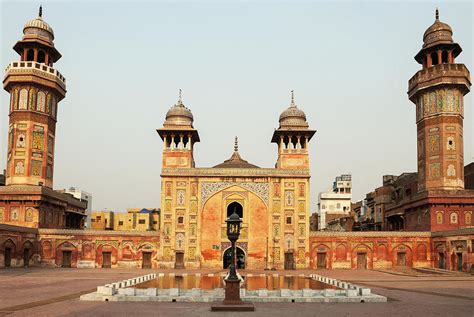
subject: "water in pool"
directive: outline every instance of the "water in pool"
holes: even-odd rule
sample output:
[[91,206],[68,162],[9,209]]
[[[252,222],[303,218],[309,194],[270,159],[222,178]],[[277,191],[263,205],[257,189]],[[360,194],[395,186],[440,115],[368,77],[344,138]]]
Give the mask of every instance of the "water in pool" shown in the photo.
[[[335,289],[336,287],[312,279],[308,277],[301,276],[279,275],[253,275],[249,276],[243,276],[245,282],[240,286],[249,290],[256,290],[264,288],[269,290],[286,289],[298,290],[303,289],[312,289],[316,290],[329,289]],[[160,276],[155,279],[136,285],[135,288],[158,288],[163,289],[174,288],[185,289],[200,288],[204,290],[210,290],[216,288],[224,288],[225,286],[222,276],[217,274],[212,276],[206,275],[200,275],[190,274],[188,275],[178,275],[172,276],[168,275]]]

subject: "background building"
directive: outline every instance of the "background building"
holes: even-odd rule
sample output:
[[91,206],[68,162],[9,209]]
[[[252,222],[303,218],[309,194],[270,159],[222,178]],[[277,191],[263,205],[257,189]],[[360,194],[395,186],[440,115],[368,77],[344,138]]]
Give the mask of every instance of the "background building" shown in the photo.
[[85,228],[90,229],[91,227],[91,223],[92,201],[92,196],[91,194],[76,187],[71,187],[68,189],[64,189],[63,192],[70,194],[74,197],[79,200],[87,203],[87,207],[85,211],[86,217],[85,224]]
[[327,223],[340,218],[346,218],[350,216],[351,209],[352,187],[351,175],[347,174],[344,174],[336,177],[331,189],[325,192],[320,193],[318,197],[318,210],[319,218],[318,220],[319,230],[325,230],[327,227]]

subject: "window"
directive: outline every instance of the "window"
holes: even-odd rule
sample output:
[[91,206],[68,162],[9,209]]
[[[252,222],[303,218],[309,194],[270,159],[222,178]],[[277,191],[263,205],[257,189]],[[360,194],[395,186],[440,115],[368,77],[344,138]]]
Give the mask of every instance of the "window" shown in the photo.
[[323,204],[322,207],[323,210],[327,207]]
[[450,223],[453,224],[457,224],[458,222],[458,216],[456,212],[454,212],[450,214]]
[[96,216],[96,220],[99,221],[101,221],[101,216]]
[[286,219],[286,224],[292,224],[292,217],[291,216],[287,216]]
[[123,226],[123,221],[119,221],[118,224],[119,226]]
[[95,222],[95,219],[93,218],[91,218],[91,222]]
[[141,224],[145,224],[145,219],[139,219],[139,222],[137,223]]
[[335,208],[340,209],[341,208],[341,204],[339,203],[337,203],[337,207]]
[[465,223],[466,225],[470,225],[472,220],[472,212],[469,211],[465,213]]
[[180,216],[179,218],[178,216],[178,224],[183,224],[184,222],[184,217]]
[[157,224],[157,221],[153,221],[153,224]]
[[443,212],[439,211],[441,212],[437,212],[436,217],[437,224],[443,224]]
[[345,192],[346,190],[346,193],[351,193],[351,188],[346,188]]

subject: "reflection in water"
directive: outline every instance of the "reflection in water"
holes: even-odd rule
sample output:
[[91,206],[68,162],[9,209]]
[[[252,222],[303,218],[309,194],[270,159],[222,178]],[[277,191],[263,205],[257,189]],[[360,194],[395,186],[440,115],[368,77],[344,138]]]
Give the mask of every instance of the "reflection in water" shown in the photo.
[[[304,276],[276,275],[252,275],[250,276],[243,276],[245,282],[240,286],[249,290],[256,290],[264,288],[269,290],[288,289],[296,290],[307,289],[319,290],[326,289],[337,289],[335,287]],[[155,279],[136,285],[135,288],[162,288],[160,289],[174,288],[185,289],[200,288],[204,290],[211,290],[215,288],[224,288],[225,284],[222,277],[219,275],[208,276],[210,275],[199,275],[191,274],[189,275],[182,275],[170,276],[168,275],[160,276]]]

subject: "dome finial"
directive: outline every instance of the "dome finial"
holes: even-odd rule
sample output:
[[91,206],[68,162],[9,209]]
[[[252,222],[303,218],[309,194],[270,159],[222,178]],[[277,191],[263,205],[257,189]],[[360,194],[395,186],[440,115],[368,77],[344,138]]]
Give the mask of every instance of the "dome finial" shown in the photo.
[[42,17],[42,5],[40,5],[39,8],[39,17]]
[[183,104],[182,97],[182,89],[179,89],[179,95],[178,104],[181,105]]
[[236,135],[235,139],[234,148],[234,152],[238,152],[238,138]]
[[439,20],[439,10],[437,6],[435,13],[435,19],[438,20]]
[[295,105],[294,96],[294,90],[291,90],[291,102],[290,106],[297,106]]

